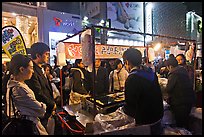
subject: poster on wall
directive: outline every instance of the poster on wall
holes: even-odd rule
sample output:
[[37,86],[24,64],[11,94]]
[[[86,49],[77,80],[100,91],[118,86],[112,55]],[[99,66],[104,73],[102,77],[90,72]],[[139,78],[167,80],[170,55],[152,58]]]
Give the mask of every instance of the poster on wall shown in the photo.
[[[114,58],[122,58],[123,52],[127,50],[131,46],[126,46],[110,45],[106,45],[96,44],[95,47],[95,58],[107,59]],[[81,44],[77,43],[74,43],[64,42],[65,46],[65,50],[66,58],[69,59],[81,59],[82,57],[82,49]],[[146,48],[142,46],[132,46],[132,48],[136,48],[141,51],[142,55],[143,57],[144,55],[144,51]]]
[[27,55],[26,50],[26,48],[24,40],[21,33],[20,32],[16,27],[12,26],[6,26],[2,28],[2,47],[5,52],[8,56],[9,58],[13,58],[11,57],[16,54],[20,54]]
[[[107,18],[111,19],[111,27],[113,28],[117,28],[127,30],[135,31],[140,32],[144,32],[143,29],[143,2],[107,2]],[[129,39],[143,40],[143,36],[138,34],[136,35],[135,33],[134,35],[125,33],[127,34],[126,35],[124,38]],[[117,34],[113,34],[117,36],[118,35],[119,37],[121,33]]]

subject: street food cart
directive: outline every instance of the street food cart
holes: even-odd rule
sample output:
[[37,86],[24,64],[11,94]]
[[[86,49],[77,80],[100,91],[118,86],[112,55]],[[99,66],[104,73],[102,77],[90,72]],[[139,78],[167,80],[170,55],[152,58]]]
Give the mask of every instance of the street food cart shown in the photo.
[[[88,97],[82,102],[81,107],[78,107],[78,105],[68,105],[63,107],[64,112],[58,112],[57,114],[61,121],[62,121],[64,128],[70,132],[71,134],[78,135],[121,135],[119,134],[127,135],[131,135],[129,134],[136,135],[136,134],[149,135],[150,133],[150,126],[147,125],[135,127],[135,123],[131,123],[129,124],[129,128],[123,128],[119,130],[110,130],[102,131],[102,127],[101,127],[100,123],[95,121],[94,108],[93,103],[93,99],[92,97]],[[112,113],[117,109],[124,104],[124,92],[122,93],[115,93],[106,95],[99,98],[96,98],[97,114],[104,114],[104,115]]]
[[[98,114],[105,114],[103,115],[109,114],[117,110],[124,104],[125,100],[124,92],[122,93],[114,93],[99,97],[96,97],[94,91],[92,97],[86,97],[79,106],[73,105],[62,106],[64,112],[59,112],[58,115],[63,124],[70,132],[74,134],[93,135],[99,134],[110,135],[117,135],[121,134],[126,135],[140,135],[142,134],[147,135],[151,135],[150,125],[136,126],[127,126],[126,128],[114,130],[110,131],[111,130],[105,130],[104,132],[96,133],[92,130],[98,125],[95,122],[95,116]],[[124,31],[124,30],[107,28],[99,26],[93,26],[85,33],[89,35],[88,43],[82,40],[83,44],[71,43],[65,43],[65,53],[67,58],[82,58],[83,61],[85,61],[84,65],[90,66],[90,70],[93,71],[93,92],[95,87],[94,83],[95,79],[95,58],[99,58],[102,56],[107,58],[112,55],[116,58],[121,58],[123,53],[126,49],[131,46],[123,46],[95,44],[95,28],[118,31],[119,32]],[[145,45],[145,43],[143,47],[132,46],[130,47],[137,48],[142,52],[144,56],[148,57],[149,55],[148,49],[149,51],[152,47],[153,49],[152,45]],[[145,34],[145,35],[149,35],[157,37],[181,40],[187,41],[187,39],[157,35],[149,34]],[[140,35],[144,35],[143,33],[125,30],[127,33],[133,34],[135,33]],[[72,36],[80,34],[87,30],[84,30]],[[65,39],[58,42],[63,42]],[[73,37],[70,36],[66,39]],[[67,118],[66,115],[70,115]],[[71,120],[71,123],[67,122]]]

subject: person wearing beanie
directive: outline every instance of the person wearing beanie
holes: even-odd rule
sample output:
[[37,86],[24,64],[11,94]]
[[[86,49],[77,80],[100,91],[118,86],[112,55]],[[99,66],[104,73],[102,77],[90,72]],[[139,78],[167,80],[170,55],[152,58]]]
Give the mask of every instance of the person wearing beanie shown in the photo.
[[179,65],[175,57],[172,57],[165,61],[165,64],[168,70],[169,70],[168,77],[168,82],[166,88],[166,90],[168,94],[168,102],[170,106],[170,109],[174,116],[175,116],[176,126],[181,128],[185,128],[188,129],[188,125],[189,115],[191,111],[191,109],[195,104],[195,94],[192,87],[191,82],[189,78],[188,73],[184,67]]

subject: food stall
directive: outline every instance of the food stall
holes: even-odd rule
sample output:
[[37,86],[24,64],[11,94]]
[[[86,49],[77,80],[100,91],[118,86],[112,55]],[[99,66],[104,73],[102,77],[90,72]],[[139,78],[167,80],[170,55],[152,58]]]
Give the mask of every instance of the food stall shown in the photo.
[[[63,106],[64,111],[65,109],[64,115],[70,115],[72,119],[74,119],[75,123],[78,123],[78,131],[75,132],[74,129],[71,129],[70,125],[66,125],[66,120],[64,123],[69,129],[72,132],[87,135],[95,135],[99,134],[104,135],[113,135],[121,134],[126,135],[130,134],[135,135],[140,135],[142,134],[147,135],[151,135],[150,126],[151,125],[135,126],[135,122],[128,118],[122,117],[126,120],[128,119],[129,123],[122,123],[125,125],[118,125],[117,121],[113,118],[115,114],[120,113],[120,107],[124,105],[125,99],[124,93],[114,93],[99,97],[96,97],[94,91],[95,85],[94,87],[95,71],[95,58],[121,58],[123,53],[129,46],[113,45],[109,45],[95,44],[95,27],[106,29],[112,29],[99,26],[94,26],[89,28],[78,33],[72,36],[69,36],[67,39],[80,34],[81,36],[85,37],[86,33],[90,36],[87,40],[81,39],[81,43],[74,43],[64,42],[65,48],[65,55],[67,59],[74,58],[72,59],[82,58],[85,65],[89,67],[90,71],[93,71],[93,96],[82,99],[82,103],[79,105],[71,105]],[[154,47],[151,45],[147,46],[131,46],[131,47],[139,49],[143,54],[143,55],[148,57],[149,53],[148,51]],[[139,32],[127,31],[129,33],[137,33]],[[112,126],[114,122],[119,127]],[[159,35],[155,35],[156,37],[160,36],[161,37],[167,37]],[[116,31],[122,31],[124,30],[114,29]],[[178,39],[180,38],[170,37],[172,39]],[[111,115],[114,120],[112,122]],[[64,116],[61,116],[62,121]],[[100,131],[97,129],[104,129]],[[62,42],[66,39],[59,41]],[[166,104],[165,100],[163,104]],[[106,120],[102,120],[103,117]],[[141,34],[143,33],[138,33]],[[181,39],[184,40],[186,39]],[[101,117],[101,122],[100,120]]]

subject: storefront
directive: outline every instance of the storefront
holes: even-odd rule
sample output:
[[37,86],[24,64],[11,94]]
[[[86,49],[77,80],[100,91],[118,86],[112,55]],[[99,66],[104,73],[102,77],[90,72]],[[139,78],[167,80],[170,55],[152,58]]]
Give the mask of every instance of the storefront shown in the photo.
[[[4,2],[3,4],[2,2],[2,28],[5,26],[15,26],[21,33],[24,39],[26,46],[26,48],[30,48],[30,47],[33,43],[38,41],[38,20],[36,12],[37,10],[37,6],[29,5],[18,3]],[[10,60],[3,50],[2,51],[2,63],[9,62]]]
[[[68,35],[72,35],[76,33],[82,29],[81,24],[81,17],[78,15],[69,14],[69,13],[60,12],[52,10],[47,10],[46,6],[41,6],[38,2],[35,4],[28,4],[17,2],[6,2],[2,3],[2,28],[9,25],[14,26],[20,31],[23,36],[26,46],[29,55],[29,49],[32,44],[39,41],[47,43],[50,47],[50,55],[51,59],[50,62],[52,66],[53,64],[53,55],[56,55],[56,43],[60,40],[65,39]],[[2,49],[2,62],[6,62],[10,61],[10,60],[4,52]],[[67,40],[67,42],[79,42],[79,36]]]
[[[39,36],[40,41],[42,41],[50,45],[50,64],[53,65],[54,65],[53,59],[54,61],[54,56],[52,55],[56,55],[56,45],[58,41],[67,38],[68,35],[71,35],[70,36],[82,30],[81,23],[81,18],[79,15],[75,15],[67,13],[50,10],[43,10],[42,12],[42,16],[39,17],[40,20],[42,20],[41,24],[39,24],[39,28],[40,27],[42,31],[40,32],[42,33],[40,37]],[[79,36],[77,36],[64,41],[67,42],[75,42],[79,43]]]

